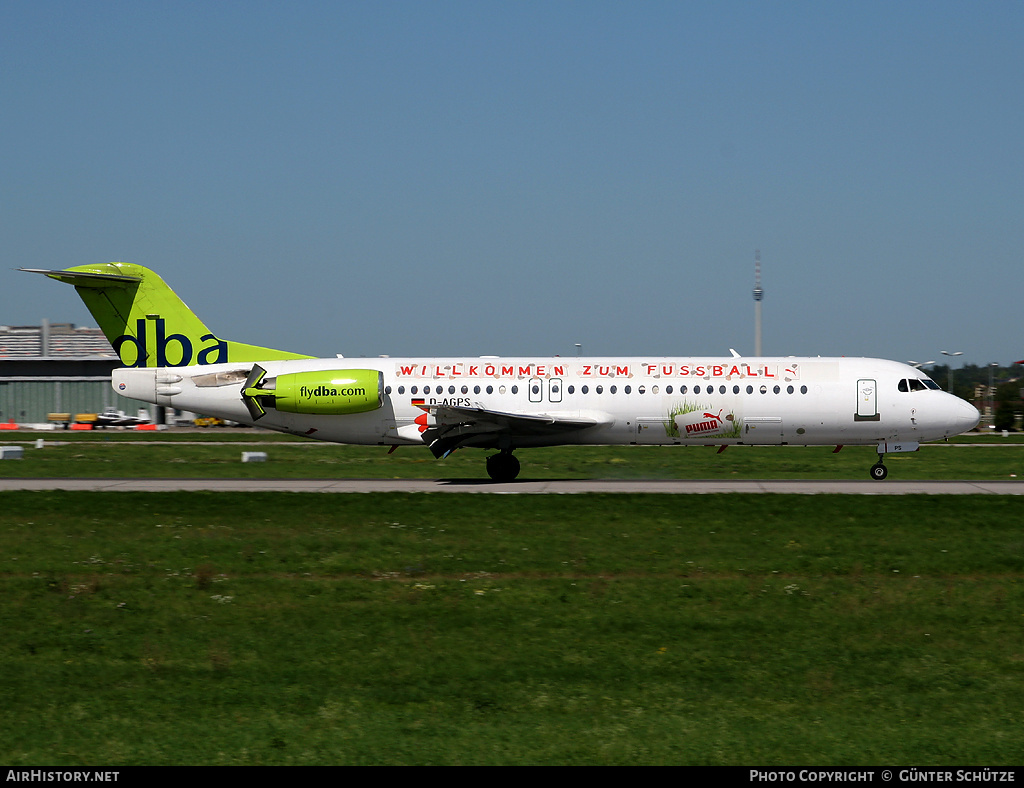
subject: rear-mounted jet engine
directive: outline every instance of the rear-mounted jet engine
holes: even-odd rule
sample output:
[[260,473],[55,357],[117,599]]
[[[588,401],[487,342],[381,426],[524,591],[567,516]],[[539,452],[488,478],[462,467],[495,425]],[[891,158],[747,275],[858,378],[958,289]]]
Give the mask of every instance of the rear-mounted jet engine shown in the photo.
[[284,374],[268,379],[266,370],[255,364],[241,391],[241,398],[254,421],[263,417],[268,409],[297,414],[340,415],[368,412],[382,407],[384,399],[383,374],[378,370],[355,369],[326,370]]

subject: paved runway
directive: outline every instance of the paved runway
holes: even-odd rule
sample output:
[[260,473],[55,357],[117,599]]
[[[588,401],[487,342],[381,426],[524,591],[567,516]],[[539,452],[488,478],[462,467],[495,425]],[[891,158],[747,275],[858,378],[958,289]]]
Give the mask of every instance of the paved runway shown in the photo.
[[753,493],[893,495],[912,494],[973,494],[1024,495],[1024,481],[911,481],[749,480],[518,480],[512,483],[494,483],[484,480],[390,480],[364,479],[284,480],[274,479],[252,480],[226,479],[57,479],[0,479],[0,490],[162,491],[268,491],[346,493],[390,492],[523,494],[640,493],[676,494]]

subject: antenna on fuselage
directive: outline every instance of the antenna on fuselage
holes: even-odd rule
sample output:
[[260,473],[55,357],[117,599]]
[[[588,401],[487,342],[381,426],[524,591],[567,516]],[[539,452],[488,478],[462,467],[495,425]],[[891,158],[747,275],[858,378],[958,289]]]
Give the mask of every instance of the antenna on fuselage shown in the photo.
[[755,304],[754,318],[755,320],[755,351],[754,355],[758,357],[762,356],[762,302],[764,295],[764,291],[761,285],[761,273],[760,254],[759,250],[755,250],[755,286],[753,292],[753,296]]

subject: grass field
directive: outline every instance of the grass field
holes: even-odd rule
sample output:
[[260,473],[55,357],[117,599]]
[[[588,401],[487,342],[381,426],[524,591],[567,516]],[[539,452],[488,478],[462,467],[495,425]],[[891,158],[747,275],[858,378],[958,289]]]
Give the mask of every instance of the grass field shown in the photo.
[[[570,496],[213,494],[10,492],[0,494],[0,698],[0,762],[21,765],[225,764],[506,764],[1009,765],[1024,762],[1024,500],[1001,496]],[[974,450],[950,449],[912,454],[914,462]],[[689,449],[710,468],[732,457]]]
[[[486,478],[484,460],[489,452],[467,448],[439,462],[423,447],[401,447],[389,456],[386,448],[327,444],[248,430],[220,430],[207,432],[165,433],[140,437],[138,433],[75,434],[46,433],[44,449],[34,449],[33,439],[24,439],[24,460],[0,462],[0,477],[116,477],[319,478]],[[620,446],[616,447],[563,447],[520,450],[521,478],[684,479],[781,478],[806,479],[865,479],[877,456],[873,447],[846,447],[835,455],[830,447],[735,446],[718,455],[713,447]],[[1024,444],[1015,436],[1005,439],[994,436],[970,436],[982,446],[959,443],[924,445],[919,452],[886,455],[889,479],[999,479],[1024,478]],[[265,450],[270,458],[266,463],[241,463],[242,451]]]

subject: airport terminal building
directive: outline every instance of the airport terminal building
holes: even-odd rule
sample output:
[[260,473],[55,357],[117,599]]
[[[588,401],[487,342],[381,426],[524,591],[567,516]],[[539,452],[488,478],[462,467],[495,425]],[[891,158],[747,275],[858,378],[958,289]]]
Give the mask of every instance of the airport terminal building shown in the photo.
[[121,366],[119,359],[100,329],[75,327],[72,323],[51,323],[44,320],[40,326],[0,326],[0,423],[34,424],[49,423],[53,415],[68,414],[73,418],[77,413],[99,413],[110,406],[133,415],[141,408],[153,408],[149,404],[121,397],[111,388],[111,373],[114,368]]

